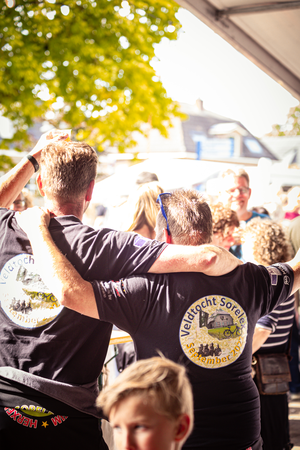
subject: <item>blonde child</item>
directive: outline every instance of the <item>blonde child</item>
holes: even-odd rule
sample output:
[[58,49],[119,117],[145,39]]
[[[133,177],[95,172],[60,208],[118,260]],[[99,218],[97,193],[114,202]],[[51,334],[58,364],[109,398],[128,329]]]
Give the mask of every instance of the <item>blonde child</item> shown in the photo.
[[191,432],[193,425],[193,403],[192,390],[184,367],[164,358],[154,357],[149,359],[141,360],[127,367],[121,375],[101,392],[97,400],[97,404],[109,418],[114,434],[115,443],[118,450],[179,450]]

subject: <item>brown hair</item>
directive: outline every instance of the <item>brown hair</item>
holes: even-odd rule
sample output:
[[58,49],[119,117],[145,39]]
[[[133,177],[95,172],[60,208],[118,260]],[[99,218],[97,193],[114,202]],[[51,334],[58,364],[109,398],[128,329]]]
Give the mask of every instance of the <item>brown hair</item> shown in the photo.
[[[194,190],[187,190],[183,189],[175,191],[170,195],[165,195],[161,197],[165,212],[167,216],[171,235],[174,243],[184,245],[199,245],[211,242],[212,234],[212,218],[211,211],[207,203],[203,198],[201,194]],[[157,239],[162,241],[163,229],[168,227],[160,210],[157,217]]]
[[239,220],[236,212],[229,207],[225,206],[221,203],[219,203],[210,206],[212,214],[213,228],[213,234],[219,233],[225,238],[227,237],[228,229],[232,226],[239,227]]
[[255,218],[248,222],[244,230],[243,235],[244,240],[249,238],[253,240],[253,254],[255,261],[259,264],[267,266],[279,262],[285,262],[290,260],[292,256],[292,248],[281,225],[280,224],[268,219]]
[[86,191],[91,181],[95,179],[97,171],[97,167],[98,159],[95,150],[87,144],[80,142],[64,141],[47,145],[43,150],[40,163],[43,188],[48,197],[60,198],[65,201],[75,199]]
[[236,168],[232,169],[228,169],[222,173],[221,177],[224,178],[228,176],[241,177],[245,178],[247,182],[248,188],[250,185],[250,181],[248,173],[242,168]]
[[101,391],[96,403],[101,408],[108,417],[112,409],[120,401],[133,395],[137,395],[151,401],[151,403],[156,412],[165,416],[172,420],[175,420],[184,414],[188,415],[190,419],[189,431],[185,438],[186,440],[192,429],[193,425],[193,397],[191,385],[189,381],[184,367],[172,361],[162,357],[154,357],[138,361],[127,367],[115,380],[112,384],[107,386]]

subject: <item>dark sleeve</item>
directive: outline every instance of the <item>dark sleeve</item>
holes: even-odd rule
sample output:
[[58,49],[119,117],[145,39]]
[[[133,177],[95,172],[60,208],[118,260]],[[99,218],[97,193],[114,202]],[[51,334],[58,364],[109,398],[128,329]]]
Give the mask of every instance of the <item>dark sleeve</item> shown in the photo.
[[112,230],[105,229],[100,230],[95,244],[91,246],[85,241],[85,247],[87,252],[92,252],[92,264],[96,265],[99,264],[99,274],[91,279],[97,278],[104,280],[118,279],[137,274],[146,274],[168,244],[152,240],[147,239],[137,234],[128,232],[120,232]]
[[151,295],[151,287],[147,276],[140,276],[138,277],[132,277],[115,282],[113,281],[108,282],[96,281],[92,282],[100,320],[110,322],[132,335],[134,335],[139,326],[141,319],[147,312],[149,305],[149,299]]
[[294,273],[290,266],[282,263],[278,264],[280,263],[267,267],[257,266],[262,273],[265,280],[267,291],[267,295],[262,303],[262,309],[261,316],[267,315],[290,296],[294,280]]

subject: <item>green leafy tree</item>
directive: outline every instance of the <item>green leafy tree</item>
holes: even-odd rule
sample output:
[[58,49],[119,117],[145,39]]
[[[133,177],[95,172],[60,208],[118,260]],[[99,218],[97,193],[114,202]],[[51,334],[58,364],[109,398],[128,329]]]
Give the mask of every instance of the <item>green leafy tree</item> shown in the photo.
[[17,148],[23,148],[28,138],[27,129],[37,120],[47,120],[56,127],[72,128],[76,139],[88,141],[100,151],[110,146],[115,146],[121,151],[134,144],[132,132],[146,130],[143,124],[156,128],[166,137],[172,115],[179,115],[178,106],[168,97],[151,64],[154,55],[154,45],[160,42],[162,38],[176,39],[180,24],[175,16],[178,6],[171,0],[124,1],[118,0],[6,0],[0,11],[0,113],[12,120],[16,131],[13,140]]
[[269,134],[272,136],[293,136],[300,135],[300,103],[298,106],[290,108],[289,114],[288,114],[287,118],[287,122],[283,125],[276,124],[272,126],[272,132]]

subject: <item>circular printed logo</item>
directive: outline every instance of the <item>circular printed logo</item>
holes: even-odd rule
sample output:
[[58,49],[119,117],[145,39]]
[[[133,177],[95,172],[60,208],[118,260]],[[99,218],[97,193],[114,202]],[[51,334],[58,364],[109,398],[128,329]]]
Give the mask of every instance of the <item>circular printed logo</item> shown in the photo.
[[201,298],[191,305],[186,312],[181,323],[180,330],[180,341],[182,349],[186,356],[194,363],[204,368],[213,369],[224,367],[232,363],[238,359],[245,347],[247,334],[247,318],[244,311],[237,302],[227,297],[216,295]]
[[63,308],[47,286],[43,282],[34,264],[34,257],[29,254],[21,254],[14,257],[6,263],[2,269],[0,276],[0,297],[1,307],[12,321],[18,325],[27,328],[33,328],[42,326],[54,320]]

